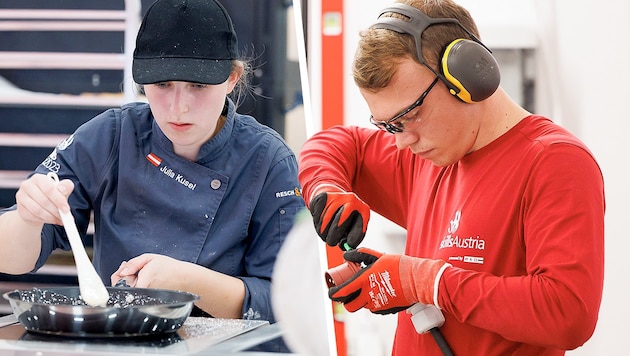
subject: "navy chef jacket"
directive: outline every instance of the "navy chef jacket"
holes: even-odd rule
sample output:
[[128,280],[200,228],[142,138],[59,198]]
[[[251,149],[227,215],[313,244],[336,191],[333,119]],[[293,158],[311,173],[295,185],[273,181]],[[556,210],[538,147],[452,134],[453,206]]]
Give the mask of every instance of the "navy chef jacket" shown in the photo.
[[[110,278],[122,262],[144,253],[162,254],[184,261],[192,262],[241,279],[247,287],[242,318],[274,321],[270,297],[270,281],[276,256],[293,223],[294,216],[304,205],[297,177],[297,162],[294,154],[278,133],[249,116],[236,113],[233,102],[227,99],[224,111],[228,118],[218,134],[202,146],[197,161],[193,162],[175,154],[171,143],[155,123],[147,103],[130,103],[120,108],[107,110],[79,127],[71,136],[58,145],[33,173],[57,172],[59,179],[70,179],[76,184],[69,203],[81,234],[86,234],[92,211],[94,215],[94,265],[107,286]],[[35,270],[41,267],[54,249],[71,250],[62,226],[46,224],[42,234],[42,249]]]

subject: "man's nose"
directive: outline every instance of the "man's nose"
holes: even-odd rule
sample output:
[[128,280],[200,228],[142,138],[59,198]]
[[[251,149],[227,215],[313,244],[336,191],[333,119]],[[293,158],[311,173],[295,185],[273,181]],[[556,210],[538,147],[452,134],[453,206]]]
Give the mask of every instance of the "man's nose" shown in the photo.
[[417,138],[415,134],[416,133],[404,131],[402,132],[393,134],[395,135],[395,137],[396,145],[399,150],[402,150],[408,147],[415,142]]

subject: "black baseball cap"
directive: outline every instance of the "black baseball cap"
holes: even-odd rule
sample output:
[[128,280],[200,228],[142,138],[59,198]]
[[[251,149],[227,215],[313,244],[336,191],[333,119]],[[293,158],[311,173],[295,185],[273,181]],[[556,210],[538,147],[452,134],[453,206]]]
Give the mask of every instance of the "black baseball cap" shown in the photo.
[[133,58],[132,72],[134,81],[139,84],[149,84],[168,81],[182,81],[209,84],[219,84],[227,80],[232,68],[232,60],[237,59],[238,51],[237,38],[231,18],[223,6],[215,0],[157,0],[147,9],[138,33]]

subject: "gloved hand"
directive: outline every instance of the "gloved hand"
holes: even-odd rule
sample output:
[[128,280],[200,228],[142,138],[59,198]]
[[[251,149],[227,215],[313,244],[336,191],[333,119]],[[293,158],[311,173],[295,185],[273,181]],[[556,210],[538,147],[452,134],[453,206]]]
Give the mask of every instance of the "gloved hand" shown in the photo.
[[365,247],[344,252],[344,259],[349,262],[358,263],[365,266],[349,279],[337,286],[330,288],[328,295],[334,301],[343,303],[346,309],[351,312],[357,311],[361,308],[368,308],[372,313],[383,314],[396,313],[405,309],[418,302],[428,305],[437,303],[437,299],[433,294],[444,269],[451,265],[443,261],[402,255],[384,254]]
[[343,246],[346,242],[352,248],[356,248],[365,236],[370,215],[370,208],[356,194],[342,191],[328,191],[317,194],[311,201],[309,207],[318,234],[328,245],[332,246],[339,245],[345,252],[346,248]]

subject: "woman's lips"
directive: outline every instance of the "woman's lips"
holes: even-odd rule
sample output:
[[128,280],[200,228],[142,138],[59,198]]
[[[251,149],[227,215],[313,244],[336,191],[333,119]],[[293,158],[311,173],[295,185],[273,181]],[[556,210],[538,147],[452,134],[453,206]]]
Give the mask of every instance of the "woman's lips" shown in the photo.
[[175,131],[181,132],[184,131],[188,130],[191,126],[192,128],[192,124],[182,123],[169,123],[169,127]]

